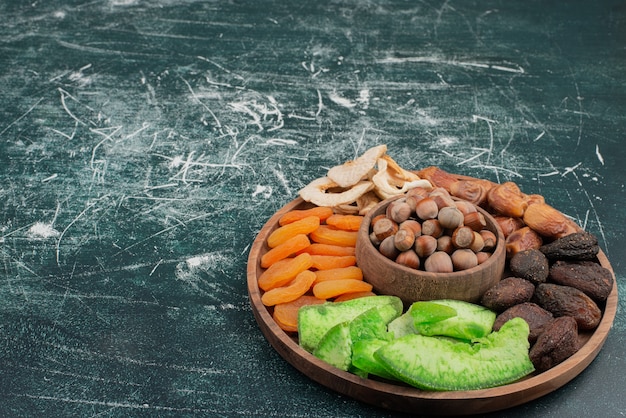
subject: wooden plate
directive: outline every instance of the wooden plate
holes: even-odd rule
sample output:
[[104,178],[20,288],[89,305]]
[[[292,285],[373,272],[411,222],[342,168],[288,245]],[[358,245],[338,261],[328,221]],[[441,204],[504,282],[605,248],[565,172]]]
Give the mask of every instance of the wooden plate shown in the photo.
[[[618,294],[616,281],[603,309],[603,317],[597,329],[580,335],[581,349],[567,360],[546,372],[532,375],[514,383],[494,388],[469,391],[432,392],[379,380],[361,378],[333,367],[313,356],[298,345],[297,336],[286,333],[273,321],[271,309],[264,306],[261,301],[261,292],[257,284],[257,278],[261,273],[260,260],[262,255],[268,251],[266,240],[270,233],[277,228],[279,218],[286,212],[293,209],[302,209],[312,206],[299,198],[287,204],[271,217],[261,230],[253,244],[248,258],[247,281],[250,303],[257,322],[262,332],[271,345],[287,362],[313,380],[337,392],[366,403],[398,412],[413,413],[417,411],[425,415],[465,415],[498,411],[525,403],[545,395],[563,386],[579,374],[590,364],[600,351],[608,335],[616,314]],[[598,256],[600,263],[614,274],[605,253],[601,252]]]

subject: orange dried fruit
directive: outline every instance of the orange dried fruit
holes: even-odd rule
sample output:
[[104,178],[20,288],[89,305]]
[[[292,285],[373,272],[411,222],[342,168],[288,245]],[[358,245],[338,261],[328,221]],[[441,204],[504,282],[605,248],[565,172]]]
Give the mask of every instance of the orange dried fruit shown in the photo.
[[298,274],[288,285],[271,289],[264,293],[261,298],[262,303],[267,306],[273,306],[279,303],[284,303],[293,301],[306,293],[311,287],[316,278],[315,274],[310,270],[304,270]]
[[334,227],[338,229],[352,231],[358,231],[364,216],[359,215],[341,214],[334,214],[326,219],[326,224]]
[[358,232],[354,231],[350,231],[340,230],[328,225],[321,225],[309,234],[309,236],[312,242],[326,244],[352,247],[356,247],[357,236]]
[[317,283],[313,287],[313,293],[317,298],[324,299],[330,299],[348,293],[370,291],[374,288],[371,284],[360,280],[350,279],[343,279],[341,280],[329,280]]
[[329,207],[320,206],[316,206],[308,209],[296,209],[286,212],[279,220],[279,225],[282,226],[286,225],[305,218],[311,216],[315,216],[319,218],[322,222],[333,215],[333,210]]
[[348,266],[350,267],[336,268],[332,269],[322,270],[315,271],[316,279],[315,284],[325,281],[342,280],[350,279],[353,280],[363,280],[363,272],[359,267],[355,266]]
[[313,265],[312,263],[312,268],[319,270],[326,270],[336,268],[340,268],[352,266],[356,265],[356,256],[341,256],[319,255],[312,255]]
[[312,264],[311,254],[303,253],[295,257],[283,259],[273,264],[260,275],[258,279],[258,285],[262,290],[267,291],[273,288],[284,286],[292,280],[301,272],[310,268]]
[[310,240],[306,234],[298,234],[266,252],[261,258],[261,267],[267,268],[276,262],[286,258],[310,246]]
[[275,305],[274,308],[273,318],[283,330],[291,332],[297,332],[298,320],[297,322],[299,308],[303,306],[326,303],[325,299],[319,299],[314,296],[305,294],[290,302],[282,303]]
[[270,234],[267,240],[267,244],[270,248],[274,248],[298,234],[308,234],[314,231],[319,227],[321,222],[319,217],[315,216],[310,216],[279,227]]
[[375,292],[369,291],[364,291],[362,292],[355,292],[345,293],[337,297],[332,301],[337,302],[341,302],[353,299],[364,297],[372,296],[376,296]]
[[350,247],[334,245],[328,244],[312,243],[307,247],[300,252],[307,252],[312,255],[318,255],[341,256],[354,256],[356,252],[354,247]]

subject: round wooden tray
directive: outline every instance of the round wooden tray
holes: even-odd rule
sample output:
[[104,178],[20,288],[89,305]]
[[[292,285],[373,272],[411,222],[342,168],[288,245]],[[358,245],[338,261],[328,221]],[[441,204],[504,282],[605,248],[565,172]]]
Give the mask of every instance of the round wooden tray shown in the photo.
[[[339,393],[369,404],[398,412],[413,413],[417,411],[425,415],[465,415],[498,411],[525,403],[545,395],[563,386],[583,371],[594,359],[601,349],[608,335],[616,314],[618,294],[616,281],[603,309],[603,317],[597,329],[580,335],[581,349],[566,361],[543,373],[531,375],[517,382],[495,388],[467,391],[430,392],[399,384],[395,384],[380,380],[362,378],[331,366],[313,356],[298,345],[297,336],[284,332],[273,320],[272,311],[261,303],[261,292],[257,283],[257,277],[261,274],[260,259],[267,250],[266,240],[269,235],[278,225],[278,219],[286,212],[293,209],[303,209],[311,206],[298,197],[283,207],[268,220],[254,241],[249,254],[247,269],[247,284],[252,310],[262,332],[274,349],[295,368],[313,380]],[[601,251],[598,257],[601,265],[613,271],[605,254]]]

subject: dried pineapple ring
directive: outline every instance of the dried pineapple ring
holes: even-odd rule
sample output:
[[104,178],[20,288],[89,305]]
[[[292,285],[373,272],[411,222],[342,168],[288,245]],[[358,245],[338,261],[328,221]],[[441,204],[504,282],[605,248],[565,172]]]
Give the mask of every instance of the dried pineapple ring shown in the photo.
[[328,177],[322,177],[312,181],[298,192],[304,201],[310,202],[318,206],[322,206],[335,207],[350,204],[354,202],[361,196],[371,190],[375,185],[369,181],[363,181],[359,182],[349,189],[336,192],[331,191],[330,189],[337,188],[338,184],[334,182]]
[[335,166],[329,169],[326,176],[333,181],[337,185],[341,187],[347,188],[355,185],[362,180],[367,177],[368,173],[375,167],[377,160],[383,156],[387,152],[387,147],[385,144],[370,148],[354,160],[346,162],[343,164]]
[[418,178],[413,180],[407,181],[393,174],[394,170],[388,168],[388,160],[381,157],[378,161],[378,172],[371,178],[375,186],[374,190],[379,197],[386,199],[398,195],[406,193],[409,189],[417,187],[422,187],[429,190],[433,188],[431,184],[428,180]]

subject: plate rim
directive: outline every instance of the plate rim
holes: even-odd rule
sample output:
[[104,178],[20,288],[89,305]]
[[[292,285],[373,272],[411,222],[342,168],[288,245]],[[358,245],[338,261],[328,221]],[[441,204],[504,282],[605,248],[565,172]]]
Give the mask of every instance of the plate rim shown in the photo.
[[495,412],[526,403],[559,389],[573,379],[589,366],[599,353],[607,338],[616,314],[618,301],[617,283],[614,272],[605,253],[601,249],[598,258],[601,265],[610,270],[613,277],[613,288],[606,301],[601,322],[581,348],[568,359],[547,371],[506,385],[480,390],[432,392],[372,379],[366,379],[328,365],[299,346],[293,337],[284,331],[276,324],[267,308],[261,303],[261,292],[257,282],[261,252],[268,236],[278,223],[278,219],[286,212],[307,203],[299,197],[284,205],[267,220],[257,235],[250,249],[247,266],[247,284],[250,304],[255,318],[264,336],[281,357],[310,379],[341,394],[371,405],[398,412],[413,412],[418,409],[425,413],[436,415],[453,415]]

